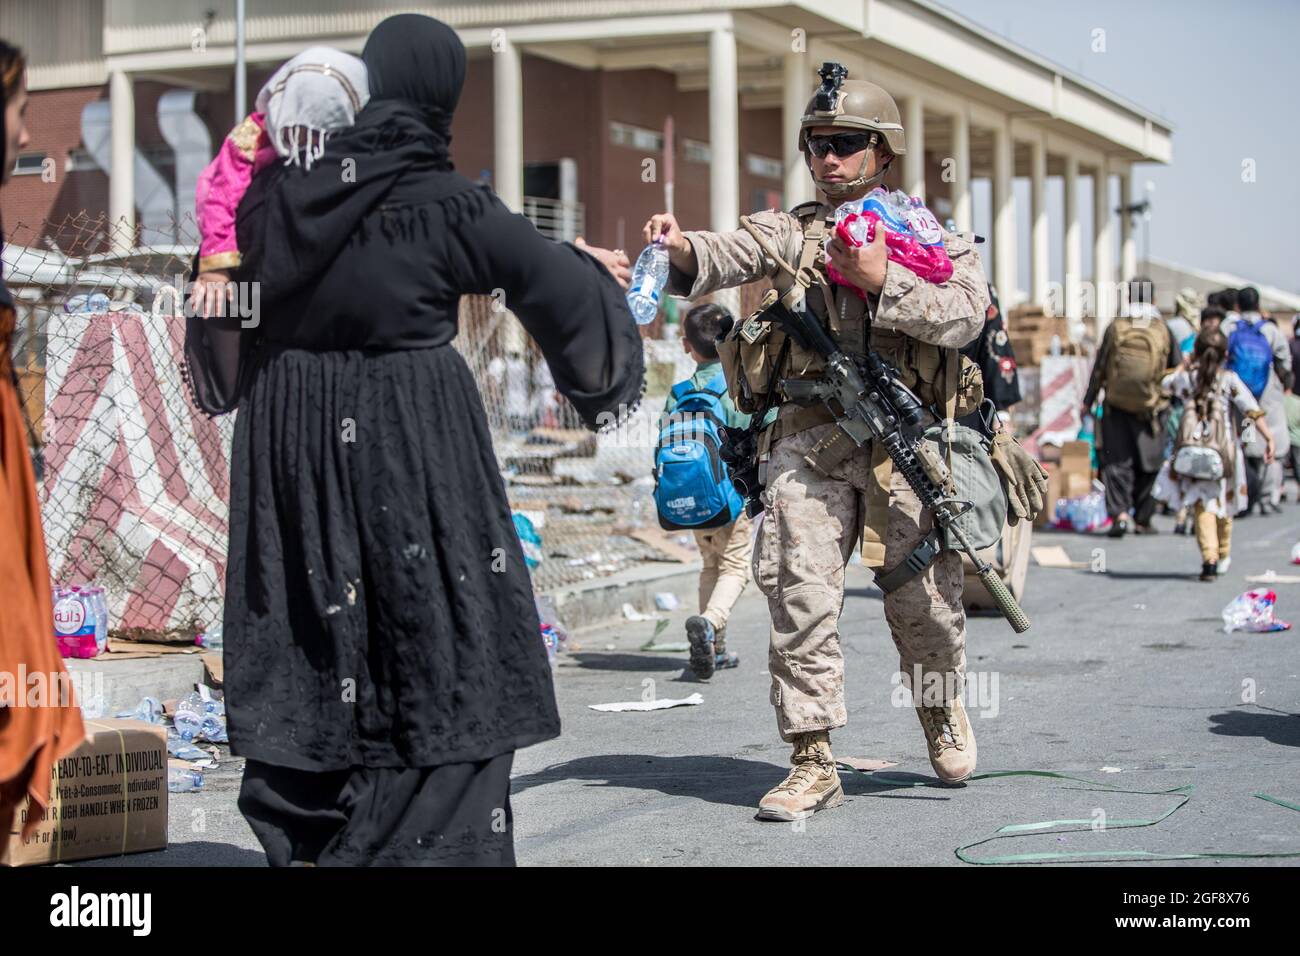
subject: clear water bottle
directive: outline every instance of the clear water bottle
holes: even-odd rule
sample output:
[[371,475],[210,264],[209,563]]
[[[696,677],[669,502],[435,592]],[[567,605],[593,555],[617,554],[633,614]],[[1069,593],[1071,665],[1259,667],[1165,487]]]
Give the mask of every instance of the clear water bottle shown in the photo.
[[173,722],[177,735],[186,742],[193,740],[200,731],[203,717],[203,709],[201,700],[197,693],[192,693],[178,702],[176,713]]
[[669,273],[669,255],[661,236],[642,251],[635,265],[627,297],[628,304],[638,324],[645,325],[653,322],[657,314],[663,290],[666,285]]
[[95,616],[95,632],[97,652],[103,654],[107,647],[108,625],[108,611],[105,591],[101,586],[89,589],[90,598]]
[[168,791],[172,793],[180,793],[196,791],[203,787],[203,775],[201,771],[179,767],[169,767],[168,772]]
[[229,743],[225,716],[213,713],[207,713],[202,716],[200,727],[200,733],[204,740],[215,743]]

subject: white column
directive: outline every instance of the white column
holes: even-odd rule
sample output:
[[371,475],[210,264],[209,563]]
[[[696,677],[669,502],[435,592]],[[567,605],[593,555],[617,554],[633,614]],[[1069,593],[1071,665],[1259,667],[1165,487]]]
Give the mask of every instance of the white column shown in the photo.
[[506,206],[517,212],[523,207],[523,158],[522,71],[520,50],[508,39],[503,37],[493,46],[494,112],[493,116],[494,152],[494,187],[497,194]]
[[952,158],[954,166],[954,180],[952,184],[953,216],[958,231],[969,231],[973,229],[970,159],[969,121],[964,105],[952,117]]
[[783,96],[783,112],[782,117],[783,139],[784,203],[787,209],[814,198],[814,190],[811,177],[802,153],[798,147],[799,125],[805,109],[812,96],[814,87],[808,54],[804,52],[793,52],[784,54]]
[[1113,277],[1114,266],[1112,241],[1109,178],[1103,165],[1097,168],[1093,178],[1094,186],[1094,226],[1093,277],[1097,318],[1097,332],[1099,339],[1115,312],[1116,293]]
[[1064,243],[1064,284],[1065,310],[1067,317],[1074,322],[1082,318],[1079,297],[1082,263],[1082,245],[1078,198],[1078,161],[1075,156],[1067,154],[1064,159],[1063,189],[1065,230]]
[[[738,61],[735,34],[730,28],[718,28],[709,33],[709,119],[711,159],[709,180],[710,186],[710,229],[729,232],[738,228],[739,208]],[[739,318],[740,300],[739,289],[720,290],[712,299]]]
[[[1123,212],[1120,219],[1121,229],[1121,270],[1120,281],[1126,283],[1137,276],[1137,253],[1132,218],[1129,213]],[[1121,206],[1130,206],[1134,201],[1134,178],[1130,166],[1127,171],[1119,176]]]
[[994,225],[994,273],[997,290],[1004,307],[1015,302],[1017,286],[1017,244],[1014,191],[1012,187],[1013,165],[1013,146],[1009,129],[1005,126],[994,129],[992,198]]
[[925,165],[924,158],[925,138],[923,102],[919,95],[912,95],[904,101],[903,122],[906,146],[906,152],[903,158],[904,188],[909,195],[925,198]]
[[739,206],[738,97],[737,50],[734,32],[724,27],[711,31],[709,47],[709,116],[711,159],[710,170],[710,228],[715,231],[732,231],[738,228]]
[[1046,153],[1045,144],[1041,136],[1031,141],[1031,301],[1039,305],[1047,306],[1049,290],[1049,231],[1046,198]]
[[113,252],[129,251],[134,245],[136,223],[134,181],[135,117],[133,81],[130,75],[121,71],[114,71],[110,77],[110,117],[111,121],[109,202],[110,240]]

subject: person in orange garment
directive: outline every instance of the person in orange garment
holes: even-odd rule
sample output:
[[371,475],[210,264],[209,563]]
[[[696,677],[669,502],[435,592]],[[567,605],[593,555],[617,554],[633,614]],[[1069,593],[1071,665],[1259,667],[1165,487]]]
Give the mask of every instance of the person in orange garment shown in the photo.
[[[22,830],[28,837],[43,819],[50,802],[51,774],[54,764],[75,749],[86,737],[81,714],[71,692],[71,684],[53,635],[50,581],[25,421],[19,399],[10,343],[15,332],[15,308],[0,274],[0,594],[4,598],[0,616],[0,848],[9,837],[14,816],[27,797],[32,799]],[[18,152],[30,141],[23,121],[27,99],[24,56],[19,49],[0,39],[0,90],[3,94],[3,134],[0,138],[0,187],[9,179]]]

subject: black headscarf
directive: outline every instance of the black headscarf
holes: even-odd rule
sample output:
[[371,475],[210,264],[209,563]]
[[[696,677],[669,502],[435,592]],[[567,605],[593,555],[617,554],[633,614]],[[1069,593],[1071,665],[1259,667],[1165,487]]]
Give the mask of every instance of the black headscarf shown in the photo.
[[466,54],[460,39],[450,27],[438,20],[418,14],[400,14],[383,20],[368,37],[361,56],[368,69],[371,101],[401,101],[412,105],[420,112],[435,141],[445,153],[451,140],[451,121],[465,81]]
[[362,57],[368,68],[372,96],[352,127],[331,135],[321,159],[312,169],[274,164],[254,179],[237,213],[238,239],[249,277],[259,281],[263,304],[290,296],[324,270],[343,248],[361,220],[382,203],[399,179],[418,191],[423,201],[435,201],[475,187],[472,182],[454,172],[449,153],[451,120],[465,77],[465,48],[453,30],[439,21],[423,15],[401,14],[380,22],[367,40]]

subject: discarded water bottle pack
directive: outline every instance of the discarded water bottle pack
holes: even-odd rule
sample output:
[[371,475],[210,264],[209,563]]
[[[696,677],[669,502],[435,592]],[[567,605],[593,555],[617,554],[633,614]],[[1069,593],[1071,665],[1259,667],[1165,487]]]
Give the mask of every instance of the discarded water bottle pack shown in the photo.
[[52,588],[54,635],[62,656],[76,658],[92,658],[104,652],[107,646],[108,616],[106,598],[102,588],[86,586]]

